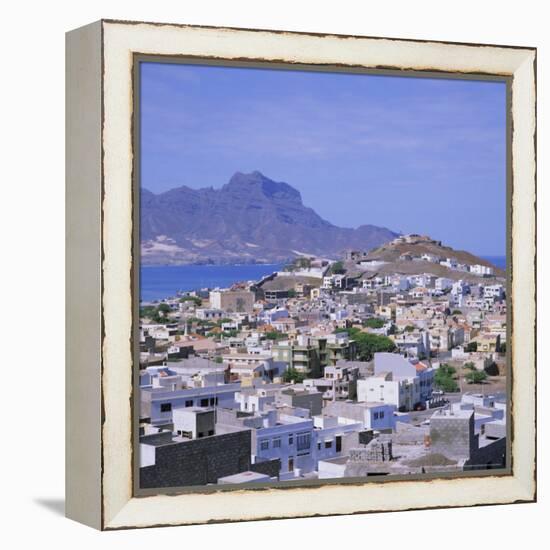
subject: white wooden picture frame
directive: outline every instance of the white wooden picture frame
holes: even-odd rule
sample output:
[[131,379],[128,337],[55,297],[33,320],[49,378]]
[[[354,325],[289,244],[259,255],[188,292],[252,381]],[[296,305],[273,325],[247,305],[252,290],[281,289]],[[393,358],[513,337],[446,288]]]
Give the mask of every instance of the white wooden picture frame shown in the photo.
[[[535,501],[536,497],[536,378],[535,356],[536,300],[536,155],[536,50],[532,48],[220,28],[103,20],[67,33],[67,374],[66,397],[67,466],[66,508],[68,517],[103,530],[143,527],[373,512]],[[135,55],[170,56],[234,62],[255,62],[399,72],[498,76],[510,79],[510,214],[509,247],[511,298],[509,317],[511,344],[511,469],[505,474],[357,483],[333,483],[325,485],[192,492],[135,496],[133,436],[134,424],[133,407],[137,399],[133,373],[135,269],[134,222],[133,73]]]

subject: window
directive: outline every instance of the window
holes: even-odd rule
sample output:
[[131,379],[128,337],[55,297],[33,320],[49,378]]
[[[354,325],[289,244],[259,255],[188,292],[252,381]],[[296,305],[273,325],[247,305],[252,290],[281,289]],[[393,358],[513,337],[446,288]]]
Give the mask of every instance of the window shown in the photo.
[[209,430],[208,433],[209,437],[210,436],[214,435],[214,430]]
[[214,406],[215,402],[215,399],[214,398],[210,398],[210,406]]
[[336,452],[341,452],[342,450],[342,436],[336,436]]
[[380,419],[384,418],[384,413],[382,410],[379,414]]
[[378,420],[379,416],[379,413],[375,412],[374,415],[374,420]]
[[273,448],[280,448],[281,446],[281,440],[280,438],[276,438],[274,439],[273,440]]
[[192,407],[193,405],[193,400],[186,400],[185,403],[185,407]]
[[260,441],[260,450],[268,450],[269,448],[269,440],[264,440]]
[[288,437],[288,443],[289,445],[293,445],[293,434],[290,434]]
[[332,441],[325,441],[325,448],[332,448]]
[[311,444],[311,435],[312,434],[308,433],[297,434],[297,450],[300,451],[305,450],[310,448]]
[[320,452],[321,448],[321,444],[320,441],[317,445],[317,448]]
[[162,403],[160,406],[160,411],[163,412],[170,412],[172,409],[172,404],[170,403]]
[[200,405],[202,407],[207,407],[209,403],[209,402],[208,398],[203,398],[202,400],[201,398]]

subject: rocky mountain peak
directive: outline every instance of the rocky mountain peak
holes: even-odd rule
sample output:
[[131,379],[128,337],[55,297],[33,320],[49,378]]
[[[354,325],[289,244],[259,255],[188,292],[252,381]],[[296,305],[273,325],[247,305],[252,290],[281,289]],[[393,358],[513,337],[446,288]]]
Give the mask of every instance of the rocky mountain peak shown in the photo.
[[270,200],[279,200],[296,202],[302,205],[302,201],[300,192],[285,182],[277,182],[266,177],[259,171],[255,171],[248,173],[236,172],[231,178],[228,183],[222,187],[222,191],[233,193],[243,193],[255,195],[260,195]]

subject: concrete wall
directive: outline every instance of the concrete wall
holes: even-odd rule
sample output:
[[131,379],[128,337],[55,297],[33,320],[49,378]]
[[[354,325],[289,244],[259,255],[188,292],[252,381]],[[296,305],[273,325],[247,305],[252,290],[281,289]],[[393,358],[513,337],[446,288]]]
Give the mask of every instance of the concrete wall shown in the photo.
[[321,414],[322,410],[322,393],[287,394],[281,391],[279,401],[293,407],[305,408],[309,410],[312,416]]
[[249,430],[240,431],[156,447],[155,465],[140,468],[140,488],[175,487],[182,486],[203,485],[217,482],[218,478],[236,474],[250,469],[251,440]]
[[503,468],[506,466],[506,437],[494,441],[474,451],[469,459],[464,466],[464,470],[494,469]]
[[271,459],[251,464],[250,469],[252,471],[268,475],[270,477],[278,477],[281,469],[281,459]]
[[474,417],[473,413],[467,416],[434,415],[430,421],[430,430],[431,448],[433,452],[438,452],[448,457],[464,457],[469,458],[472,452],[476,447],[476,439],[474,433]]

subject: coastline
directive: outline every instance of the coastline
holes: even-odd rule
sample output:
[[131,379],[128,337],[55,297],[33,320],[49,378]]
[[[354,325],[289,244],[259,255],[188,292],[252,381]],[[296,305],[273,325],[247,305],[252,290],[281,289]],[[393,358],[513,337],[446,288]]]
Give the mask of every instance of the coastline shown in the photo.
[[281,270],[284,264],[272,263],[268,264],[195,264],[152,266],[141,266],[140,291],[140,302],[158,301],[175,296],[180,292],[195,291],[206,288],[226,287],[240,281],[257,281],[268,275]]

